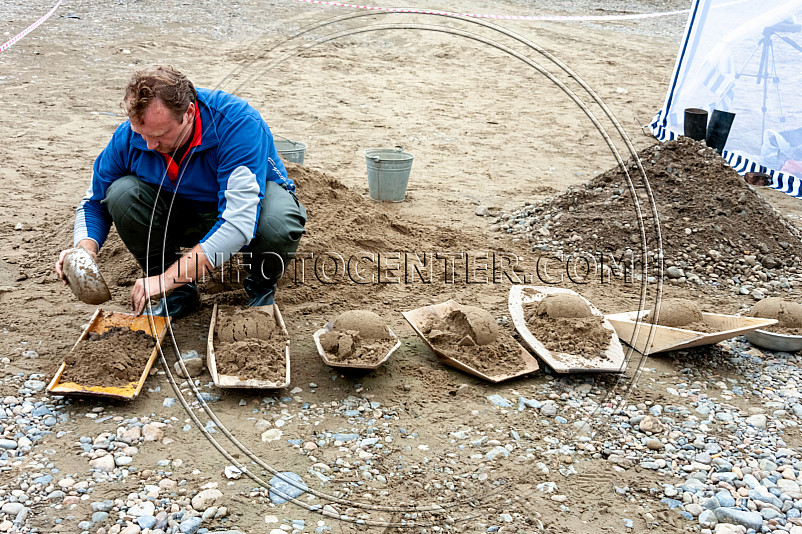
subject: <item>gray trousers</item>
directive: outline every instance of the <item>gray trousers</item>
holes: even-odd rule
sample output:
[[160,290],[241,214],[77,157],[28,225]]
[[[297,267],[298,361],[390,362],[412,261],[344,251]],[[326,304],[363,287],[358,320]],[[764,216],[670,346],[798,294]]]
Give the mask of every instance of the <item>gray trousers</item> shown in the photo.
[[[140,180],[137,176],[129,175],[120,178],[111,184],[102,203],[107,209],[123,242],[149,276],[161,274],[181,256],[181,248],[195,246],[216,223],[218,212],[216,203],[201,203],[193,202]],[[247,270],[255,277],[275,279],[281,276],[280,271],[294,256],[305,230],[307,212],[296,196],[277,183],[267,181],[255,237],[243,251],[251,256],[243,260]]]

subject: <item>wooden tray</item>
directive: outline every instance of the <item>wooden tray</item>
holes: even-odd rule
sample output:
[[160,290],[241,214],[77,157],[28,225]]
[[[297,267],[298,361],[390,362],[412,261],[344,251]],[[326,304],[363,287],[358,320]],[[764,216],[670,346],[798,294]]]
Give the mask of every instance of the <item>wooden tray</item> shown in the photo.
[[711,333],[707,333],[646,323],[642,319],[650,310],[642,310],[609,315],[605,317],[613,325],[620,339],[631,346],[644,355],[714,344],[776,323],[777,319],[768,319],[747,317],[710,313],[702,313],[704,321],[717,331]]
[[522,359],[525,365],[523,369],[514,374],[501,374],[489,375],[446,355],[435,347],[422,332],[421,327],[425,322],[433,318],[437,320],[447,317],[450,312],[461,307],[454,299],[440,304],[424,307],[401,313],[416,333],[440,360],[446,364],[483,379],[496,383],[530,373],[539,369],[537,361],[519,344]]
[[238,376],[218,374],[214,348],[214,342],[218,312],[218,305],[214,304],[207,341],[207,366],[215,385],[220,388],[244,388],[277,389],[287,387],[290,382],[290,360],[289,335],[281,314],[277,305],[265,306],[265,311],[274,318],[281,331],[288,337],[285,349],[285,362],[286,372],[283,382],[274,382],[258,379],[242,379]]
[[534,352],[557,373],[588,372],[624,372],[626,367],[625,354],[612,324],[605,320],[602,325],[612,333],[611,338],[607,347],[604,351],[606,358],[549,351],[529,330],[522,305],[540,301],[548,295],[563,293],[577,295],[589,305],[593,314],[603,318],[603,314],[591,303],[573,290],[561,288],[544,286],[531,286],[513,285],[510,290],[508,305],[513,323],[525,343]]
[[144,368],[138,381],[132,382],[123,387],[111,387],[96,385],[83,385],[72,382],[61,382],[61,377],[66,368],[66,362],[63,362],[47,387],[49,393],[57,395],[83,395],[98,396],[126,400],[133,400],[140,392],[159,351],[167,330],[169,318],[145,315],[136,316],[129,313],[105,312],[99,307],[90,320],[89,324],[85,329],[71,350],[92,332],[101,334],[113,327],[127,327],[133,330],[142,330],[146,332],[157,340],[157,344],[144,364]]
[[337,368],[371,369],[375,369],[387,361],[390,357],[401,345],[399,338],[394,333],[391,328],[387,326],[388,333],[392,339],[396,340],[396,344],[377,362],[368,364],[360,363],[344,363],[329,359],[320,341],[320,336],[333,330],[333,322],[329,321],[325,326],[314,333],[313,337],[319,354],[326,365]]

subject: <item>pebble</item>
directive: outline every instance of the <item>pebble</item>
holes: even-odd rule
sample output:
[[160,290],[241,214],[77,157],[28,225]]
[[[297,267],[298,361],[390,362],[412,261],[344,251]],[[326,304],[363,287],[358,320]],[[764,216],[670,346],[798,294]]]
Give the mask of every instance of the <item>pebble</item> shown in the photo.
[[222,498],[223,495],[221,491],[216,489],[207,489],[200,492],[192,498],[191,503],[194,509],[201,512],[213,505]]
[[291,499],[297,498],[307,491],[308,488],[300,476],[292,472],[282,472],[271,478],[269,495],[273,504],[282,504]]

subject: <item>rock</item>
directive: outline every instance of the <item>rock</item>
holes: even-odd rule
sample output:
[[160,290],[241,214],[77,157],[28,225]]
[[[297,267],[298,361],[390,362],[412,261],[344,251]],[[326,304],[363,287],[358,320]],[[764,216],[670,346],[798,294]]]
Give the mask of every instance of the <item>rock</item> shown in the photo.
[[9,439],[0,439],[0,449],[11,450],[16,449],[18,445],[17,441],[16,441]]
[[192,498],[191,504],[194,509],[202,512],[216,503],[223,495],[221,491],[216,489],[207,489],[200,492]]
[[282,472],[270,479],[270,490],[269,494],[271,501],[275,504],[282,504],[286,502],[290,499],[296,498],[306,492],[308,488],[299,475],[292,472]]
[[653,450],[656,451],[661,450],[665,447],[664,446],[659,440],[653,438],[648,440],[647,441],[646,445],[649,450]]
[[3,513],[11,516],[15,516],[19,513],[24,509],[24,505],[22,503],[14,502],[5,503],[0,510]]
[[685,505],[685,510],[695,517],[699,516],[704,510],[699,504],[692,503]]
[[663,432],[663,426],[659,419],[651,415],[647,415],[639,424],[640,430],[644,432],[659,433]]
[[500,456],[504,458],[508,457],[510,453],[505,447],[500,446],[496,446],[485,454],[485,459],[489,460],[493,460]]
[[143,529],[153,529],[156,525],[158,521],[155,517],[148,515],[142,515],[137,518],[137,522],[139,526]]
[[174,364],[174,369],[179,376],[183,378],[189,378],[198,376],[203,373],[205,368],[203,360],[195,350],[190,350],[184,353],[181,353],[181,358],[188,374],[184,374],[181,362],[176,361]]
[[129,509],[127,513],[135,517],[146,516],[152,516],[155,512],[155,506],[153,502],[149,501],[144,501],[144,502],[137,504]]
[[179,524],[179,531],[183,534],[195,534],[198,530],[202,522],[202,517],[191,517],[184,520]]
[[115,469],[115,464],[114,457],[110,454],[108,454],[90,461],[90,466],[95,469],[101,472],[111,472]]
[[486,217],[491,215],[491,214],[488,208],[480,205],[476,208],[475,213],[477,216]]
[[763,414],[756,414],[747,418],[747,423],[753,427],[761,429],[765,429],[767,425],[767,416]]
[[748,529],[753,529],[757,531],[761,530],[763,522],[763,518],[759,513],[753,512],[748,512],[733,508],[719,507],[714,512],[719,523],[728,523],[745,526]]
[[94,512],[91,517],[92,517],[92,522],[95,523],[105,522],[109,515],[108,512],[100,511],[96,512]]
[[142,427],[142,436],[144,441],[157,441],[161,440],[164,436],[164,431],[165,423],[157,422],[153,422],[147,424]]

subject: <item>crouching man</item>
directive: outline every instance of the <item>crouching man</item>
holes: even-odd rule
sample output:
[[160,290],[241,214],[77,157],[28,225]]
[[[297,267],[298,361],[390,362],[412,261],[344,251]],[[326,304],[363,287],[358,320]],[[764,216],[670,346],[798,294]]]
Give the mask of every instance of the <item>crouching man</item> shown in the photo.
[[[112,225],[147,275],[135,282],[130,297],[132,310],[138,315],[145,312],[177,319],[195,310],[201,301],[194,280],[228,260],[234,254],[242,250],[249,275],[244,282],[251,307],[272,304],[278,278],[287,262],[293,257],[306,227],[307,213],[295,195],[295,189],[278,154],[270,130],[261,115],[244,100],[223,92],[196,88],[184,75],[169,66],[159,66],[135,72],[125,90],[124,103],[129,120],[119,126],[94,163],[91,184],[76,211],[73,245],[85,248],[95,259]],[[62,251],[56,263],[56,273],[64,282],[63,262],[66,251]],[[149,306],[150,297],[161,297],[157,306]],[[182,257],[180,249],[192,247]]]

